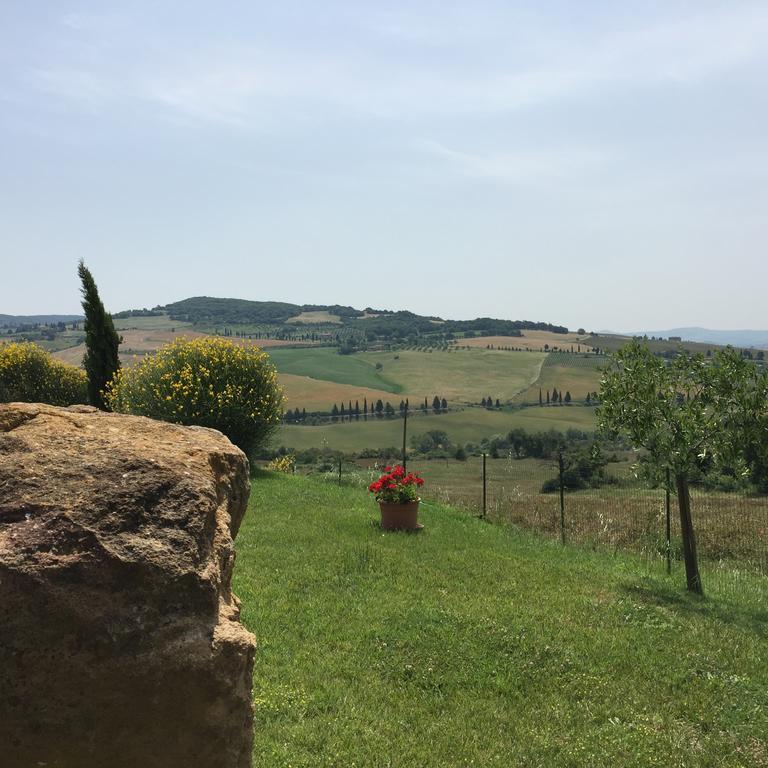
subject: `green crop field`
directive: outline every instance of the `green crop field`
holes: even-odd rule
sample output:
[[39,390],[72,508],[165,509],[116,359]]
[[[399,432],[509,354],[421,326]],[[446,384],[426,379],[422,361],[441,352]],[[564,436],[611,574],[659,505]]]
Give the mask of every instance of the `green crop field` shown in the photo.
[[[474,408],[438,415],[431,414],[426,416],[417,413],[408,420],[408,435],[415,435],[436,429],[446,431],[453,443],[477,442],[483,438],[506,433],[514,427],[521,427],[529,431],[564,430],[573,428],[589,431],[595,428],[595,409],[574,405],[558,407],[532,407],[498,411]],[[345,452],[354,452],[369,448],[384,448],[401,445],[403,425],[401,418],[364,420],[331,424],[319,426],[283,425],[273,443],[297,450],[326,447]]]
[[426,527],[420,534],[381,533],[373,500],[363,488],[337,487],[321,480],[259,473],[254,477],[249,509],[238,536],[233,589],[242,601],[242,619],[258,638],[254,675],[254,765],[276,768],[508,768],[512,766],[683,766],[687,768],[738,768],[766,766],[768,751],[768,630],[764,579],[743,576],[737,593],[713,582],[705,600],[686,595],[679,572],[670,577],[636,557],[564,547],[506,526],[491,525],[448,506],[429,504],[419,514]]
[[340,356],[334,348],[304,349],[270,349],[272,359],[281,374],[308,377],[310,381],[294,382],[286,379],[284,386],[292,407],[309,407],[302,402],[302,397],[313,403],[318,402],[318,396],[310,391],[312,379],[323,382],[323,396],[330,396],[322,408],[329,411],[333,403],[348,402],[352,393],[340,388],[336,395],[325,385],[329,382],[374,390],[399,396],[390,399],[395,406],[402,397],[408,397],[413,407],[427,397],[430,404],[435,395],[448,400],[450,404],[479,401],[487,396],[507,402],[537,379],[546,354],[525,352],[515,353],[480,349],[451,351],[404,350],[396,352],[370,352]]
[[[321,348],[277,349],[268,351],[279,372],[308,377],[315,379],[394,393],[398,393],[402,391],[400,386],[387,377],[386,373],[377,371],[374,364],[359,355],[340,355],[335,348]],[[302,407],[301,403],[296,400],[294,405]],[[327,403],[328,411],[334,401]],[[340,400],[346,396],[341,395]]]

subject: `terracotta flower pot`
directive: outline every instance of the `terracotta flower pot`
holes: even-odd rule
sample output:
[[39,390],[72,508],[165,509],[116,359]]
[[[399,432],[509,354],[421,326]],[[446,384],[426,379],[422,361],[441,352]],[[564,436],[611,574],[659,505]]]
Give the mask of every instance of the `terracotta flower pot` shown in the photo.
[[401,504],[395,503],[379,502],[381,514],[381,527],[385,530],[419,530],[422,526],[417,521],[420,500]]

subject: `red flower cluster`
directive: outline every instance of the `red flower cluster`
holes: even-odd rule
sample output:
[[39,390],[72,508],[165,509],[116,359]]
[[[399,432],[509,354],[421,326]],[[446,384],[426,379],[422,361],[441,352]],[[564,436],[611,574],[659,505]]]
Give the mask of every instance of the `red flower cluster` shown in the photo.
[[380,478],[369,485],[368,490],[375,494],[376,500],[391,503],[406,503],[417,499],[417,488],[423,485],[423,479],[414,473],[406,473],[404,468],[399,465],[394,467],[387,466],[383,469],[385,473]]

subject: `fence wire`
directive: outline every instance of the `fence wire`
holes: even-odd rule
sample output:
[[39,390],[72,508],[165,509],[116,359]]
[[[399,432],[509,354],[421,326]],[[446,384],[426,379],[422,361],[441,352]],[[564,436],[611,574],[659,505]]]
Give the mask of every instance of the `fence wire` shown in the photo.
[[[484,472],[483,457],[469,457],[465,462],[452,459],[409,459],[408,468],[427,479],[421,491],[423,500],[451,504],[496,523],[513,526],[573,545],[602,551],[635,553],[638,562],[655,571],[667,571],[683,580],[682,545],[676,495],[660,487],[650,487],[633,477],[626,466],[614,466],[598,484],[582,490],[563,489],[561,504],[558,462],[533,459],[486,459]],[[691,501],[700,565],[705,578],[741,591],[755,588],[768,598],[768,496],[747,496],[736,492],[708,491],[692,487]],[[330,482],[354,485],[364,489],[385,462],[336,460],[321,472]]]

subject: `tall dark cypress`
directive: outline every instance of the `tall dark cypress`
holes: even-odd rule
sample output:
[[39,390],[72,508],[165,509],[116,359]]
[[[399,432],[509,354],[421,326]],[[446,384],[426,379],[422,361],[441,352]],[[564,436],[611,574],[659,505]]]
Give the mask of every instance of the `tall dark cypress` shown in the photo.
[[111,315],[107,313],[99,296],[97,287],[90,271],[81,259],[78,265],[78,274],[81,280],[82,304],[85,315],[84,323],[86,351],[83,362],[88,378],[88,394],[90,403],[103,410],[108,410],[103,396],[107,384],[113,377],[120,367],[118,349],[121,339],[114,327]]

